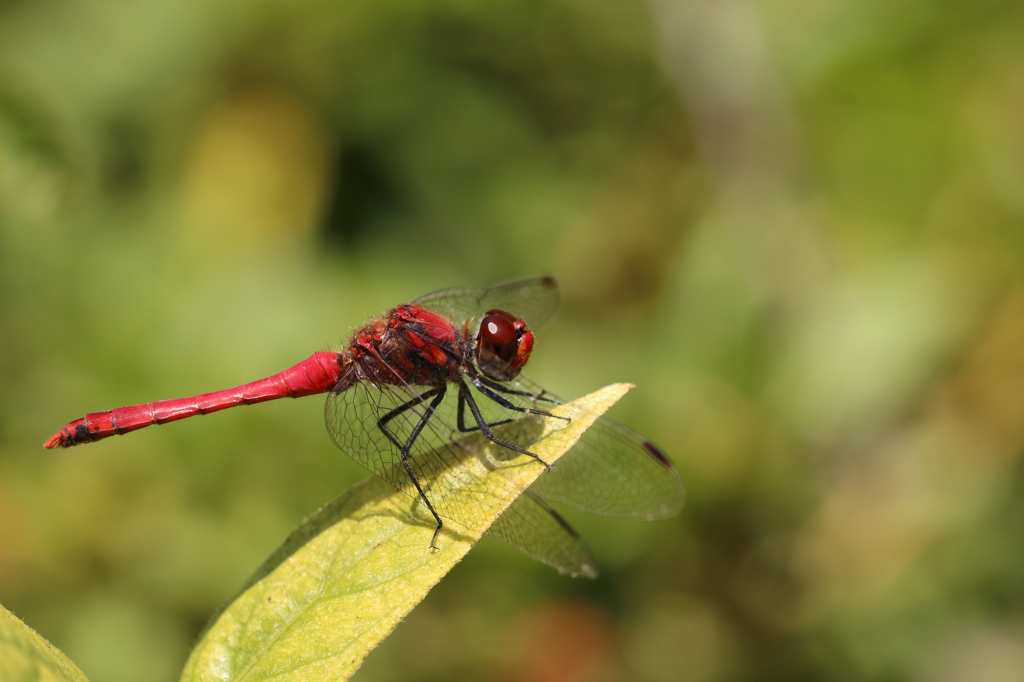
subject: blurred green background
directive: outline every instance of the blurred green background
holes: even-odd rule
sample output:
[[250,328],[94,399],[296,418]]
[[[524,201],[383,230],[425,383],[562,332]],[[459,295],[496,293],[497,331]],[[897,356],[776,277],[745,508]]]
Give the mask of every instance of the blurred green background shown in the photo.
[[579,519],[604,572],[597,582],[566,579],[495,541],[485,540],[367,660],[358,680],[640,681],[897,680],[995,682],[1024,675],[1024,55],[1024,3],[1005,1],[695,0],[289,1],[2,0],[0,21],[0,601],[63,650],[95,681],[174,680],[203,623],[301,518],[367,474],[330,445],[317,398],[262,404],[57,453],[40,443],[69,420],[93,411],[224,388],[265,376],[342,340],[367,317],[441,287],[552,273],[564,287],[561,313],[539,335],[529,374],[559,394],[576,397],[615,380],[638,384],[615,414],[663,445],[683,473],[690,497],[681,516],[652,524]]

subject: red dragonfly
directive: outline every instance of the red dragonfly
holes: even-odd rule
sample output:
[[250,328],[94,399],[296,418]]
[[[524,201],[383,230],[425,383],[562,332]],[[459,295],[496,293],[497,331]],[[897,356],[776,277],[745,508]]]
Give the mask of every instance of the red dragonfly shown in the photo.
[[[356,331],[342,352],[319,352],[279,374],[227,390],[93,413],[71,422],[43,444],[47,448],[68,447],[192,416],[274,399],[328,393],[325,414],[328,430],[334,442],[357,462],[420,500],[436,521],[431,547],[443,527],[442,516],[464,525],[466,502],[430,486],[441,464],[428,455],[476,431],[503,448],[539,459],[525,444],[499,438],[492,429],[528,415],[569,421],[546,411],[563,401],[520,374],[534,348],[534,331],[550,317],[559,302],[556,280],[547,276],[484,288],[467,287],[444,289],[396,307]],[[550,504],[554,501],[591,514],[617,518],[654,519],[674,515],[682,506],[683,490],[678,474],[663,450],[636,432],[608,418],[600,418],[579,441],[503,513],[488,531],[529,555],[572,575],[596,576],[595,561],[578,535]]]

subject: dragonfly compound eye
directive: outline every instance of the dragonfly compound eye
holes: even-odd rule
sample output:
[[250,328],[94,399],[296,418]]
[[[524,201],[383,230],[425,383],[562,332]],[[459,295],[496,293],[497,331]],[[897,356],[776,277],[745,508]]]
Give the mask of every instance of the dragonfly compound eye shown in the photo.
[[503,310],[490,310],[482,320],[477,338],[477,362],[481,370],[487,377],[499,381],[507,381],[515,378],[528,359],[533,346],[533,334],[526,327],[525,323]]
[[499,347],[506,345],[510,341],[516,340],[516,330],[514,324],[514,320],[508,317],[500,311],[496,311],[486,316],[481,323],[480,332],[481,337],[494,346]]

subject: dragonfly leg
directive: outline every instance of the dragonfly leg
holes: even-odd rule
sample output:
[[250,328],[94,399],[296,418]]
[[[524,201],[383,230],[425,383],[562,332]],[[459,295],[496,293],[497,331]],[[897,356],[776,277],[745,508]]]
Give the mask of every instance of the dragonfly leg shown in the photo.
[[[430,544],[430,548],[436,550],[436,540],[443,526],[441,519],[425,492],[409,462],[409,458],[413,445],[437,407],[444,398],[447,386],[442,384],[435,389],[426,392],[415,399],[396,409],[404,411],[417,404],[422,403],[429,395],[434,395],[427,409],[420,418],[417,424],[410,434],[401,450],[401,461],[420,497],[437,522]],[[394,411],[385,417],[392,417]]]
[[[388,422],[430,398],[437,395],[439,391],[443,397],[445,388],[441,386],[425,392],[421,394],[401,405],[391,410],[377,421],[377,427],[398,449],[403,449],[403,444],[385,427]],[[416,430],[417,436],[420,431]]]
[[[569,422],[571,418],[554,415],[546,411],[521,407],[514,404],[510,401],[497,393],[477,376],[473,376],[471,380],[480,392],[487,397],[507,409],[528,414],[532,414],[560,419]],[[516,391],[509,391],[512,393],[521,393]]]
[[[473,379],[479,379],[479,382],[497,392],[525,397],[533,401],[540,401],[550,403],[555,406],[563,403],[551,397],[546,397],[544,390],[540,393],[533,393],[526,391],[521,391],[508,388],[484,376],[477,375]],[[474,380],[475,386],[479,384]]]
[[[459,384],[460,396],[464,397],[465,402],[470,408],[481,432],[491,441],[497,444],[517,452],[530,456],[542,464],[550,470],[550,465],[534,453],[508,442],[499,439],[494,435],[489,426],[483,418],[478,406],[470,391],[468,385],[461,382]],[[512,410],[516,408],[509,403]],[[521,408],[517,411],[527,411]],[[530,412],[535,413],[532,409]]]
[[[466,427],[464,414],[465,410],[465,400],[463,392],[459,391],[457,406],[457,426],[460,432],[466,433],[480,430],[480,426],[472,427]],[[490,427],[494,427],[515,421],[512,419],[506,419],[501,421],[487,424]]]

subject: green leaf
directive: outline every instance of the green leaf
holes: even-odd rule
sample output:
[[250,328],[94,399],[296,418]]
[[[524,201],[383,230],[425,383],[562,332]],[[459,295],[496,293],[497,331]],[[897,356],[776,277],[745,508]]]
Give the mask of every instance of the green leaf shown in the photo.
[[[478,434],[463,441],[469,448],[450,447],[432,454],[444,458],[445,467],[429,485],[473,501],[462,526],[446,521],[434,552],[428,548],[436,524],[413,495],[399,491],[378,476],[372,476],[346,491],[299,526],[212,625],[190,655],[181,679],[185,681],[300,680],[345,680],[351,676],[369,653],[467,552],[508,505],[544,471],[543,465],[524,455],[508,460],[508,450],[495,446]],[[633,386],[618,383],[551,411],[572,418],[571,422],[535,417],[524,418],[495,430],[501,435],[532,433],[530,450],[550,464],[571,448],[588,427]],[[500,464],[501,471],[493,471],[477,457],[465,454],[467,449],[478,449]]]
[[83,673],[55,647],[2,606],[0,606],[0,680],[6,682],[88,682]]

